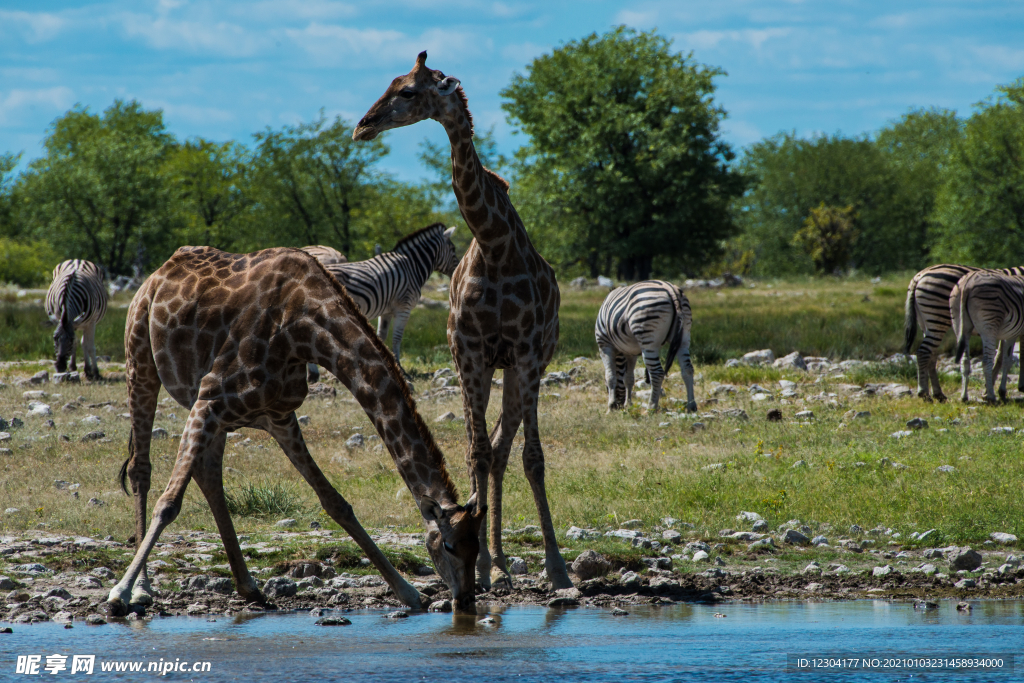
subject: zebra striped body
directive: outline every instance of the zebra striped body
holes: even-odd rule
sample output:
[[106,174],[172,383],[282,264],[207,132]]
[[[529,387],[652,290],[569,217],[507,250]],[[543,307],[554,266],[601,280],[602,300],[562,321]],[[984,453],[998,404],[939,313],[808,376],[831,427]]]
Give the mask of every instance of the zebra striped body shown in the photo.
[[412,310],[419,303],[421,289],[433,271],[450,276],[458,264],[458,258],[450,238],[455,228],[446,228],[438,222],[401,239],[393,250],[363,261],[325,266],[345,286],[362,313],[369,319],[378,317],[378,335],[386,341],[390,324],[394,321],[392,348],[396,359],[400,361],[400,348],[404,329]]
[[341,263],[347,263],[347,259],[345,255],[339,251],[331,247],[322,245],[313,245],[300,248],[315,258],[324,266],[333,265]]
[[[692,316],[688,299],[678,287],[664,281],[650,280],[613,290],[604,301],[599,311],[595,325],[595,336],[605,369],[609,411],[623,407],[631,403],[636,357],[642,354],[645,361],[647,378],[652,388],[649,408],[657,411],[663,381],[674,359],[678,360],[687,391],[687,411],[696,411],[693,386],[693,369],[689,351]],[[662,368],[659,352],[664,343],[670,343],[666,368]]]
[[964,276],[953,289],[949,301],[949,307],[957,340],[957,361],[962,363],[962,401],[969,401],[968,386],[970,371],[970,358],[967,348],[971,332],[976,331],[981,336],[983,349],[982,360],[986,384],[985,400],[995,402],[993,368],[998,365],[1003,370],[999,393],[1002,400],[1006,398],[1007,375],[1010,363],[1006,357],[1008,349],[1013,347],[1012,341],[1024,336],[1024,277],[991,270],[976,270]]
[[[918,396],[930,401],[933,396],[943,402],[947,399],[942,392],[937,373],[937,351],[947,331],[952,325],[950,310],[950,294],[962,277],[979,269],[957,264],[942,264],[929,267],[917,273],[909,283],[905,308],[905,353],[910,353],[918,326],[922,328],[923,338],[917,350],[918,384]],[[1024,275],[1024,266],[997,271],[1009,275]],[[1024,392],[1024,374],[1020,389]]]
[[82,341],[86,375],[88,379],[99,379],[94,339],[96,325],[106,313],[108,296],[103,283],[103,272],[95,265],[87,260],[66,260],[54,269],[52,282],[48,290],[45,305],[47,315],[57,326],[53,336],[54,340],[57,372],[66,372],[70,358],[70,371],[76,371],[75,330],[80,328],[83,332]]

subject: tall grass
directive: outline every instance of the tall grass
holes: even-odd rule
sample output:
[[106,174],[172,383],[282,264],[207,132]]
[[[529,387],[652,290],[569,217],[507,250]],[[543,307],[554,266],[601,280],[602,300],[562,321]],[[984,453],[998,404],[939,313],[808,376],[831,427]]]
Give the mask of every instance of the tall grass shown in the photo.
[[225,490],[225,497],[230,514],[248,517],[285,516],[303,511],[303,506],[299,497],[291,486],[287,486],[281,482],[263,482],[257,483],[247,482],[236,488]]

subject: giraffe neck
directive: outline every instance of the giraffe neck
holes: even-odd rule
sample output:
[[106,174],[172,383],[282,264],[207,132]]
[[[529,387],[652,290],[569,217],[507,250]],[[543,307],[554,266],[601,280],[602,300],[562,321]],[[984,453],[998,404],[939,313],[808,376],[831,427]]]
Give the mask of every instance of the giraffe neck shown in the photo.
[[346,294],[342,293],[344,310],[334,310],[333,306],[319,308],[314,317],[310,349],[309,358],[300,358],[304,362],[314,362],[330,370],[350,391],[369,417],[392,457],[400,475],[418,501],[426,494],[445,507],[457,505],[457,491],[446,469],[444,457],[418,412],[396,362]]
[[475,239],[485,254],[495,248],[500,248],[502,252],[512,237],[513,231],[521,222],[507,194],[507,187],[502,187],[499,180],[484,169],[475,149],[471,118],[464,102],[459,98],[451,97],[444,115],[440,120],[450,140],[452,165],[452,185],[460,211]]

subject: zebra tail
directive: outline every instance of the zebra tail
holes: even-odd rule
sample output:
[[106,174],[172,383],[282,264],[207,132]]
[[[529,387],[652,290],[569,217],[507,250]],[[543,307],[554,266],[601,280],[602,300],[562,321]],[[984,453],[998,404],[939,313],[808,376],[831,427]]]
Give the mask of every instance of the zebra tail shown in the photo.
[[904,353],[910,355],[912,346],[917,334],[916,295],[916,284],[908,289],[905,307],[905,332]]
[[129,453],[128,457],[121,466],[119,474],[120,486],[126,495],[131,495],[127,488],[127,472],[128,466],[135,454],[134,450],[134,429],[131,427],[129,434],[129,442],[128,449]]
[[957,344],[955,361],[959,364],[968,348],[971,333],[973,329],[973,323],[967,310],[967,300],[968,292],[962,289],[960,298],[959,315],[960,324],[959,329],[959,335],[957,339]]

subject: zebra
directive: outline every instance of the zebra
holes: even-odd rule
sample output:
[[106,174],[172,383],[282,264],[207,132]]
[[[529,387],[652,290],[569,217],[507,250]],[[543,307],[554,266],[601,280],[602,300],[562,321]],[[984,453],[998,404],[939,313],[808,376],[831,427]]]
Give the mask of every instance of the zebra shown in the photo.
[[[905,334],[904,353],[910,354],[919,325],[924,334],[917,351],[918,396],[929,402],[933,397],[943,403],[946,399],[940,385],[937,370],[937,350],[952,322],[950,314],[950,295],[954,287],[965,275],[979,269],[957,264],[942,264],[929,267],[917,273],[909,283],[905,305]],[[1024,275],[1024,267],[1015,267],[998,271],[1007,275]],[[1024,374],[1023,373],[1018,387],[1024,392]]]
[[107,307],[108,295],[103,283],[103,274],[100,268],[90,261],[76,259],[64,261],[53,270],[53,280],[48,290],[45,305],[46,314],[57,326],[53,335],[56,359],[56,371],[63,373],[68,369],[68,359],[70,355],[70,371],[76,371],[75,329],[83,329],[82,342],[86,377],[91,380],[99,379],[94,338],[96,325],[104,317]]
[[[378,317],[378,335],[386,341],[392,320],[394,321],[392,348],[396,361],[400,361],[401,342],[405,327],[412,310],[419,301],[421,288],[434,270],[450,277],[459,262],[451,236],[456,227],[445,228],[443,223],[435,223],[406,236],[397,243],[391,252],[386,252],[364,261],[325,265],[326,269],[343,284],[361,312],[369,319]],[[319,370],[311,365],[308,369],[308,381],[315,382],[319,379]]]
[[1002,375],[999,392],[1000,399],[1005,401],[1007,377],[1010,362],[1006,357],[1008,349],[1013,347],[1012,341],[1024,336],[1024,277],[993,270],[976,270],[964,276],[953,289],[949,301],[949,307],[957,340],[956,361],[962,363],[962,401],[969,401],[968,386],[971,365],[968,344],[972,330],[976,330],[982,339],[982,362],[986,385],[985,401],[995,402],[994,385],[994,362],[996,373],[1001,367]]
[[[690,357],[691,309],[687,298],[680,288],[664,281],[650,280],[612,290],[600,308],[595,325],[595,336],[605,369],[609,411],[623,407],[631,402],[635,366],[637,355],[643,354],[646,367],[645,375],[652,388],[649,410],[657,410],[662,391],[662,383],[670,368],[674,358],[678,360],[687,393],[686,411],[693,412],[698,408],[694,399],[693,378],[694,372]],[[667,342],[669,346],[666,368],[662,369],[659,355],[660,347]]]
[[315,258],[324,266],[342,263],[347,263],[347,259],[345,255],[339,251],[331,247],[323,245],[312,245],[300,248]]

